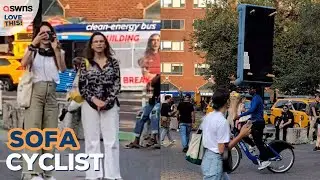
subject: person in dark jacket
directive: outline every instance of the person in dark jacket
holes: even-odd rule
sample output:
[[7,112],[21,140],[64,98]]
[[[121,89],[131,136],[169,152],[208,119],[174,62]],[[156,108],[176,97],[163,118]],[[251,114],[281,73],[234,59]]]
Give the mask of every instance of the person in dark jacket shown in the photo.
[[275,136],[276,140],[279,140],[280,129],[283,129],[283,140],[286,141],[287,129],[289,128],[293,128],[294,122],[294,116],[292,112],[290,111],[288,106],[286,105],[283,106],[283,111],[281,117],[278,117],[276,123],[276,134]]

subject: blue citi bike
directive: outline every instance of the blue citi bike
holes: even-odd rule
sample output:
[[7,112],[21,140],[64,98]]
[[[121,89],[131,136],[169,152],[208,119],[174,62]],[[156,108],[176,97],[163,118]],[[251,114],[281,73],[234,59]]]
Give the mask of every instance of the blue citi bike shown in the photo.
[[[269,161],[271,161],[271,165],[267,167],[268,170],[274,173],[282,173],[286,172],[291,169],[294,163],[295,159],[295,155],[293,150],[294,148],[292,145],[284,141],[280,140],[272,140],[269,144],[266,140],[274,135],[270,133],[264,133],[264,140],[263,138],[264,143],[267,148],[268,158],[269,156]],[[259,155],[256,155],[251,152],[250,151],[246,143],[242,140],[231,150],[233,165],[232,169],[230,173],[237,169],[237,168],[240,164],[240,162],[242,158],[242,154],[241,150],[243,151],[250,161],[251,160],[254,164],[258,165],[258,160]],[[239,134],[239,130],[235,127],[235,121],[234,124],[232,132],[233,137],[235,137]]]

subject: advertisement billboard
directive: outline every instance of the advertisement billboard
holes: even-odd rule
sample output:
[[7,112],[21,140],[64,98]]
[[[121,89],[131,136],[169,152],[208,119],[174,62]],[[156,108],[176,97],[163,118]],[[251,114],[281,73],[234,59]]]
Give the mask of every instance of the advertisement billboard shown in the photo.
[[[146,58],[148,42],[149,40],[149,49],[151,45],[155,48],[151,41],[155,39],[153,37],[156,33],[160,39],[160,22],[142,22],[132,23],[134,22],[126,23],[122,22],[106,23],[71,24],[68,24],[55,27],[59,39],[62,44],[66,44],[68,45],[62,46],[70,49],[73,54],[67,53],[67,60],[71,61],[72,58],[83,55],[86,43],[93,32],[98,31],[102,32],[107,38],[115,53],[115,58],[119,60],[120,63],[121,75],[122,90],[129,91],[141,91],[152,78],[152,76],[145,76],[146,68],[141,66]],[[151,64],[152,71],[160,73],[160,60],[157,54],[158,48],[155,53],[148,64]],[[156,43],[160,45],[160,42]]]

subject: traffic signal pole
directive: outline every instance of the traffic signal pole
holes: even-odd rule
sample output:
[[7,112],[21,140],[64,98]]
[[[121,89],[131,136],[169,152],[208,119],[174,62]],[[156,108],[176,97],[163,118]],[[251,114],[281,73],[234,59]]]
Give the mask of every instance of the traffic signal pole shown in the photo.
[[33,37],[34,37],[38,34],[34,34],[36,33],[35,29],[36,31],[37,27],[38,29],[42,21],[42,0],[39,0],[39,6],[38,11],[36,15],[36,16],[33,21]]

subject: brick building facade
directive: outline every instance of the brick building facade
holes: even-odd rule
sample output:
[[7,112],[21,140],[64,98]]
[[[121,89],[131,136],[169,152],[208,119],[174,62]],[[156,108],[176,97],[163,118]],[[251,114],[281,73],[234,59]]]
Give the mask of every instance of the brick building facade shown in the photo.
[[124,18],[133,19],[159,19],[160,0],[156,0],[105,0],[56,0],[63,6],[64,10],[64,16],[70,18],[74,18],[83,17],[86,21],[95,22],[117,21]]
[[205,85],[208,82],[199,75],[200,68],[205,68],[204,59],[202,59],[191,50],[189,45],[190,35],[193,31],[193,24],[194,20],[201,18],[205,15],[205,6],[201,5],[203,0],[161,0],[161,18],[162,22],[161,39],[161,69],[162,87],[162,91],[170,91],[174,90],[189,91],[197,92],[200,87]]

